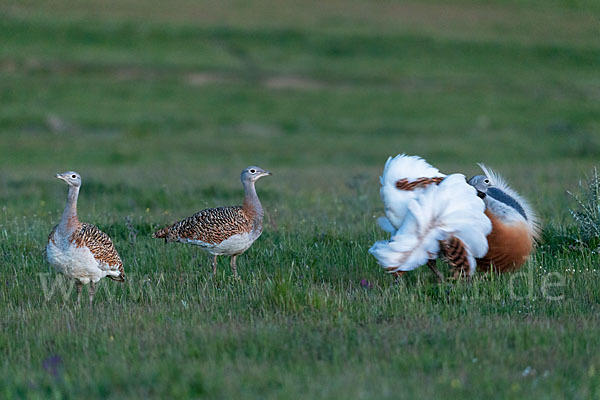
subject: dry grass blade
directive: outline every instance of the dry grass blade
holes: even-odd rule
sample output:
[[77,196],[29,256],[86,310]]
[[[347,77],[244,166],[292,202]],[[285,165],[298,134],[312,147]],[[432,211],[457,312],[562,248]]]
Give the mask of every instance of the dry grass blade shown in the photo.
[[579,229],[582,241],[588,244],[597,245],[600,238],[600,180],[597,169],[594,168],[593,173],[590,177],[586,177],[585,184],[581,181],[579,182],[580,194],[576,195],[569,191],[567,193],[574,198],[579,207],[577,210],[570,209],[569,211],[576,222]]

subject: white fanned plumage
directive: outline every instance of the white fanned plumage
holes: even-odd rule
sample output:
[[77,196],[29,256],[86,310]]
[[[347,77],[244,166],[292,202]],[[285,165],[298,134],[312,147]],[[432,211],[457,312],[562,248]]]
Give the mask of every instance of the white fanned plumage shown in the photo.
[[408,209],[408,203],[424,191],[424,187],[417,187],[412,190],[399,190],[396,183],[401,180],[405,180],[412,182],[420,178],[443,178],[447,175],[440,173],[438,169],[432,166],[418,156],[409,156],[402,154],[393,158],[389,157],[385,165],[383,174],[380,179],[381,185],[380,194],[385,206],[386,217],[381,217],[378,221],[379,225],[386,231],[392,233],[402,225]]
[[[484,213],[485,206],[474,188],[466,182],[464,175],[454,174],[447,177],[418,157],[401,155],[388,160],[381,180],[382,184],[381,193],[385,206],[387,218],[380,218],[379,222],[385,230],[392,232],[390,240],[376,242],[369,251],[376,257],[381,265],[390,272],[407,271],[412,270],[440,256],[448,257],[444,252],[444,244],[455,238],[462,242],[468,267],[468,274],[472,275],[476,268],[476,258],[485,256],[488,249],[486,237],[491,231],[491,222]],[[410,184],[418,181],[424,183],[414,186]],[[423,178],[443,178],[436,181]],[[407,184],[397,183],[409,180]],[[408,187],[401,191],[399,187]]]

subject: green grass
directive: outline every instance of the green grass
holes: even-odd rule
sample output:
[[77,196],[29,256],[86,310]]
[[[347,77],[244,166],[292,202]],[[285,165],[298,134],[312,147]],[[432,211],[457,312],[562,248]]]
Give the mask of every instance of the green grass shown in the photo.
[[[565,191],[575,191],[600,158],[600,48],[597,4],[580,1],[469,1],[439,2],[293,1],[224,2],[58,1],[46,4],[35,0],[0,3],[0,331],[0,396],[8,398],[202,397],[211,398],[596,398],[600,395],[599,254],[583,244],[569,211],[578,205]],[[387,157],[402,152],[422,155],[445,172],[477,173],[480,160],[501,172],[540,212],[545,228],[541,244],[520,275],[480,275],[470,284],[438,285],[429,270],[418,270],[395,284],[366,252],[372,243],[385,237],[374,222],[384,212],[378,194],[378,177]],[[83,175],[79,215],[111,235],[125,263],[127,283],[101,282],[94,306],[75,308],[73,288],[44,261],[45,239],[65,206],[66,188],[53,174],[72,168]],[[166,244],[150,238],[152,230],[206,207],[241,202],[240,170],[254,163],[275,172],[256,185],[267,214],[264,234],[239,260],[240,281],[233,280],[226,258],[220,259],[218,276],[211,277],[209,258],[190,246]]]

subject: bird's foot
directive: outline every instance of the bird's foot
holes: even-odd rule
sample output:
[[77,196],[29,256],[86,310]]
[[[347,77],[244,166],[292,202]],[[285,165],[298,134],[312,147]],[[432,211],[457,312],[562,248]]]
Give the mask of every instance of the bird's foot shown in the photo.
[[443,283],[444,281],[444,277],[438,269],[437,269],[435,260],[429,260],[427,263],[428,267],[432,270],[437,277],[439,283]]
[[468,272],[463,269],[453,269],[452,272],[451,280],[457,282],[463,280],[467,282],[467,283],[471,283],[472,277]]

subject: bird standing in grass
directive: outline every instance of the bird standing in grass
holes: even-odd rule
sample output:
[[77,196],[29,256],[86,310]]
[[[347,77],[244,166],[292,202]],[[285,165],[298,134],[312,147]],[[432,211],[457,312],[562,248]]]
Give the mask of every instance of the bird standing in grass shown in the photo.
[[537,216],[527,201],[508,185],[502,177],[484,165],[479,164],[485,175],[478,175],[471,178],[469,182],[477,191],[478,196],[485,202],[485,213],[492,222],[492,231],[487,238],[489,247],[489,251],[482,257],[478,259],[478,266],[481,270],[488,271],[492,269],[499,272],[510,272],[518,270],[525,262],[531,253],[539,236],[539,224]]
[[69,186],[67,202],[59,224],[54,227],[49,236],[46,251],[48,261],[60,272],[66,276],[75,280],[78,296],[76,301],[79,305],[83,285],[90,283],[89,300],[91,305],[95,292],[95,284],[102,278],[107,276],[113,280],[123,282],[124,278],[123,264],[109,236],[93,225],[80,222],[77,215],[77,201],[82,179],[78,173],[70,171],[62,174],[57,174],[56,177],[66,182]]
[[153,238],[164,238],[166,242],[177,242],[193,244],[199,246],[213,256],[212,261],[213,274],[216,274],[217,264],[217,256],[222,255],[231,255],[231,266],[234,276],[237,277],[237,271],[236,258],[250,247],[253,243],[262,234],[264,212],[256,192],[255,183],[260,177],[272,175],[271,173],[255,166],[249,166],[241,172],[241,179],[245,194],[242,206],[231,206],[214,208],[202,210],[187,218],[157,231],[153,234]]
[[435,272],[439,279],[444,280],[441,274],[435,267],[435,260],[440,257],[446,260],[451,266],[455,277],[463,275],[470,277],[475,273],[477,264],[476,258],[483,257],[488,251],[486,236],[491,232],[491,222],[484,213],[485,205],[473,187],[467,183],[465,176],[460,174],[444,175],[421,158],[403,154],[387,160],[381,180],[381,196],[384,203],[386,216],[379,219],[380,226],[391,234],[390,240],[378,241],[369,250],[386,270],[398,275],[426,264]]

